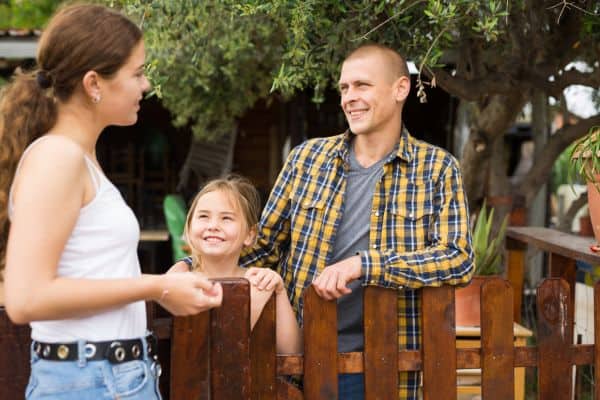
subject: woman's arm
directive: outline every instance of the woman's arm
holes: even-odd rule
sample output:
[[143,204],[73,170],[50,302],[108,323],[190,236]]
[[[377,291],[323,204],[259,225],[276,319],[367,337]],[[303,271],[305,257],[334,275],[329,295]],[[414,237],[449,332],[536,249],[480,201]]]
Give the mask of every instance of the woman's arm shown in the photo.
[[57,276],[57,266],[66,243],[77,220],[81,207],[90,199],[89,188],[93,188],[81,149],[71,142],[57,138],[45,140],[32,149],[21,167],[14,194],[15,204],[7,246],[5,297],[7,312],[15,323],[26,323],[30,321],[79,317],[89,315],[140,300],[161,300],[170,311],[180,314],[196,313],[220,303],[220,291],[210,292],[213,285],[209,282],[193,275],[173,274],[158,276],[145,275],[140,278],[99,280],[62,278]]

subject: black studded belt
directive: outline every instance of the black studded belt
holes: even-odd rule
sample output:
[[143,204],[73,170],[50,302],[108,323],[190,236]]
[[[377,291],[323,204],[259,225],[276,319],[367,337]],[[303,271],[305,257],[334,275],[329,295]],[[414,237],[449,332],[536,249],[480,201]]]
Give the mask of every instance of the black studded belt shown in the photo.
[[[143,350],[144,348],[142,339],[130,339],[126,340],[119,340],[95,342],[86,342],[84,346],[85,358],[89,361],[107,360],[114,364],[122,363],[135,360],[140,360],[144,358]],[[33,341],[33,350],[37,356],[42,359],[54,361],[76,361],[79,359],[78,346],[78,342],[62,343],[46,343]],[[147,343],[147,352],[149,357],[154,357],[157,353],[157,338],[153,335],[148,335],[145,339]]]

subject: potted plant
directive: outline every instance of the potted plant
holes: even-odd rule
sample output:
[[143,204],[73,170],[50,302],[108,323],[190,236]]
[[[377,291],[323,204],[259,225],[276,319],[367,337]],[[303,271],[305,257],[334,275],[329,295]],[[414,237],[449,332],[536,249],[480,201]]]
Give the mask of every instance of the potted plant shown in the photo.
[[572,182],[574,177],[580,177],[587,183],[588,203],[588,207],[594,234],[596,241],[600,243],[600,126],[593,126],[587,134],[575,142],[570,156],[571,164],[570,162],[569,176]]
[[480,290],[487,276],[499,275],[502,271],[501,267],[503,247],[503,241],[508,220],[508,216],[505,217],[496,235],[494,235],[492,229],[494,214],[494,209],[487,210],[485,200],[476,220],[472,235],[472,246],[475,257],[475,270],[474,275],[469,285],[462,288],[457,289],[455,293],[455,304],[456,326],[480,326]]

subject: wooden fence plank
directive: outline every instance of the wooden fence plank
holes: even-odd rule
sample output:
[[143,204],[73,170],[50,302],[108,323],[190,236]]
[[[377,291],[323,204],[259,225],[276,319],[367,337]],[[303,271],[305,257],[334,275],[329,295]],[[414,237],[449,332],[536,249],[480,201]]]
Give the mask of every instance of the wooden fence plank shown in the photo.
[[204,400],[209,398],[209,313],[205,312],[198,315],[189,317],[173,317],[173,327],[171,333],[170,382],[170,399],[177,399]]
[[275,308],[275,298],[273,295],[263,309],[262,313],[251,334],[250,347],[251,378],[252,400],[273,400],[277,398],[276,353]]
[[513,302],[513,292],[509,283],[502,278],[492,278],[483,284],[481,291],[481,357],[482,379],[482,396],[487,400],[507,400],[514,399],[514,386],[513,319],[511,314],[503,311],[511,310]]
[[573,331],[569,319],[571,313],[569,309],[570,303],[570,290],[567,282],[561,279],[554,278],[545,280],[537,289],[538,344],[538,399],[543,400],[562,400],[571,398],[572,380],[572,367],[570,361],[570,349],[573,342]]
[[221,306],[211,310],[210,327],[211,338],[210,343],[210,363],[211,399],[250,400],[251,396],[250,367],[250,290],[248,280],[229,278],[227,279],[219,279],[223,287],[223,301]]
[[14,399],[23,398],[30,374],[30,353],[31,331],[29,325],[16,325],[11,322],[4,308],[0,306],[0,399]]
[[438,288],[426,287],[422,289],[422,348],[423,370],[423,400],[456,399],[457,395],[456,388],[456,346],[454,292],[454,288],[450,286],[443,286]]
[[[570,290],[568,306],[569,304],[568,313],[568,325],[572,332],[574,325],[575,290],[576,272],[576,260],[562,255],[550,252],[549,256],[550,278],[561,278],[567,283]],[[572,340],[570,344],[574,344]]]
[[326,400],[337,399],[338,393],[337,358],[337,303],[333,301],[327,301],[319,297],[312,286],[305,290],[304,299],[304,395],[307,400]]
[[366,287],[364,291],[364,362],[365,384],[365,400],[383,400],[397,398],[398,388],[398,373],[397,369],[398,363],[398,313],[397,309],[398,295],[396,290],[373,287]]

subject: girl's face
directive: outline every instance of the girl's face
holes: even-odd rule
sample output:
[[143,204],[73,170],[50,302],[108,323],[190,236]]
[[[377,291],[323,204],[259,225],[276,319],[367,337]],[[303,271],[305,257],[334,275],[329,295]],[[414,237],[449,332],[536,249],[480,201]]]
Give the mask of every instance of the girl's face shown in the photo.
[[232,194],[219,190],[206,193],[199,198],[194,209],[188,232],[190,243],[202,258],[212,258],[233,257],[237,259],[243,247],[251,245],[254,239],[254,231],[248,228],[244,217]]
[[144,93],[150,89],[150,85],[144,73],[145,57],[144,43],[142,41],[133,49],[132,53],[125,64],[119,69],[115,76],[107,80],[102,80],[102,85],[101,100],[98,104],[99,109],[106,118],[110,125],[114,125],[125,126],[134,124],[137,120],[137,114],[140,108],[139,104],[143,97]]

